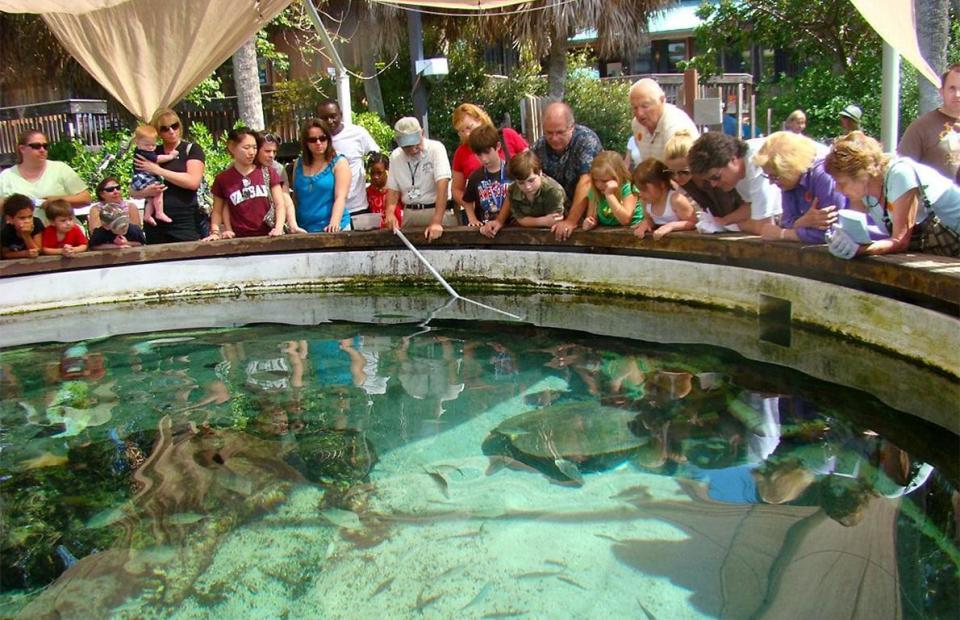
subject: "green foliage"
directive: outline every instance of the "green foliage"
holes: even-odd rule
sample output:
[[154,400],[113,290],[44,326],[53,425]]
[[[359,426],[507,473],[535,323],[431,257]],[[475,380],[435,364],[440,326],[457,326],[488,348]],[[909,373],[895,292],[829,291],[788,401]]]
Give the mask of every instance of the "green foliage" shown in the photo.
[[51,147],[50,159],[67,162],[70,166],[86,183],[92,195],[97,184],[106,177],[116,178],[125,187],[129,187],[133,171],[133,148],[128,149],[120,158],[113,159],[102,174],[96,171],[108,155],[115,155],[130,141],[132,134],[131,130],[114,131],[106,130],[101,133],[102,147],[96,151],[89,150],[79,139],[54,143]]
[[525,95],[544,95],[546,91],[546,81],[540,74],[540,64],[530,48],[521,48],[518,66],[513,69],[507,79],[499,78],[488,78],[481,95],[483,106],[495,123],[499,124],[509,114],[512,127],[520,128],[520,105]]
[[306,78],[301,78],[281,81],[274,84],[275,90],[271,99],[271,104],[275,113],[290,115],[301,113],[306,110],[315,111],[319,103],[324,100],[336,96],[336,87],[332,80],[324,77],[315,80]]
[[[756,76],[757,112],[773,109],[774,131],[792,110],[803,109],[808,117],[807,133],[816,139],[830,139],[839,132],[838,114],[847,104],[856,103],[864,111],[863,126],[868,133],[879,136],[882,80],[881,61],[881,39],[847,0],[757,0],[748,3],[731,0],[722,0],[716,4],[703,4],[697,14],[705,21],[696,31],[698,55],[682,68],[696,68],[703,78],[723,72],[719,63],[721,50],[746,55],[754,44],[765,48],[790,50],[800,70],[792,76],[774,74],[772,62],[764,62],[764,75]],[[917,71],[902,62],[901,78],[900,127],[902,132],[918,114]],[[960,29],[953,20],[948,55],[955,58],[959,53]]]
[[430,132],[431,137],[444,143],[448,150],[452,152],[459,144],[459,138],[452,124],[452,113],[456,107],[465,102],[477,102],[476,97],[483,89],[486,82],[482,60],[476,46],[462,40],[451,44],[447,54],[449,74],[439,78],[430,78],[428,101]]
[[377,144],[382,152],[388,153],[392,150],[394,138],[394,133],[392,127],[386,123],[376,114],[372,112],[364,112],[353,115],[353,123],[366,129]]
[[212,186],[215,176],[231,165],[233,160],[226,147],[227,139],[225,132],[218,140],[214,137],[206,126],[200,122],[193,122],[189,127],[189,141],[195,143],[203,150],[205,157],[205,165],[204,176],[208,184]]
[[629,83],[608,80],[602,81],[584,70],[592,65],[587,54],[574,54],[568,61],[568,73],[565,86],[566,92],[564,99],[573,109],[577,122],[594,130],[605,149],[623,152],[631,134],[630,121],[632,114],[628,101]]
[[224,97],[222,90],[222,79],[215,74],[210,74],[212,75],[202,81],[184,97],[185,100],[198,106],[202,106],[215,99],[220,99]]

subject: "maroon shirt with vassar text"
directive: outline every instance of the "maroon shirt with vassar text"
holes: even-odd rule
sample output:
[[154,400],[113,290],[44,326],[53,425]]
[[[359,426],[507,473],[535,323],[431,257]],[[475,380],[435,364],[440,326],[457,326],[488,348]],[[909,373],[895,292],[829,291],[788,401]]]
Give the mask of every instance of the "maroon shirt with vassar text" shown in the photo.
[[268,196],[271,187],[281,183],[279,176],[274,170],[268,168],[269,180],[269,187],[266,183],[263,173],[265,168],[258,166],[248,176],[243,176],[234,165],[217,175],[211,190],[213,195],[222,199],[229,210],[231,228],[237,237],[265,236],[271,228],[262,221],[270,208],[270,200]]

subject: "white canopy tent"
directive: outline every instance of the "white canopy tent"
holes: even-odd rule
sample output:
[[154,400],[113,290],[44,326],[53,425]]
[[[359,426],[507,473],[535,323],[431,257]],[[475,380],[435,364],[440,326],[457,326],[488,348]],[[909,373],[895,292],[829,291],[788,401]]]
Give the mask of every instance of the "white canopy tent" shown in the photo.
[[[84,68],[129,110],[139,118],[148,119],[158,107],[172,105],[233,54],[240,45],[289,5],[291,0],[92,0],[0,0],[0,12],[40,13],[55,35]],[[885,40],[932,82],[939,87],[939,78],[920,53],[915,34],[913,0],[850,0]],[[524,3],[520,0],[372,0],[394,5],[404,5],[429,9],[489,10]]]

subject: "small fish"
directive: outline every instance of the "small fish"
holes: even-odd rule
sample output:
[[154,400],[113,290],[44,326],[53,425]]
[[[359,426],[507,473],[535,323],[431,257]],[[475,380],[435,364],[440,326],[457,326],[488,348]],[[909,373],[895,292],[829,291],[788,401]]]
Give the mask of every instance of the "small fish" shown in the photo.
[[462,564],[457,564],[459,565],[454,565],[448,568],[438,575],[437,579],[441,578],[451,573],[460,569],[462,569],[466,566]]
[[595,533],[594,536],[621,544],[625,542],[625,541],[606,534],[600,533]]
[[350,530],[359,530],[362,526],[358,515],[351,511],[333,508],[323,510],[319,512],[321,516],[334,525]]
[[655,615],[650,612],[643,604],[638,597],[637,601],[638,604],[648,620],[657,620]]
[[444,496],[445,497],[449,498],[448,487],[448,483],[446,479],[443,475],[438,472],[424,469],[425,472],[436,482]]
[[567,568],[567,564],[561,561],[549,559],[547,559],[543,561],[546,564],[555,566],[563,568]]
[[482,616],[483,619],[487,619],[506,618],[519,616],[528,613],[526,610],[507,610],[501,612],[497,611],[486,614]]
[[67,456],[53,454],[49,452],[44,452],[43,454],[21,462],[20,464],[26,470],[45,468],[52,467],[57,467],[66,464],[69,460]]
[[489,595],[492,590],[492,582],[487,582],[470,601],[466,605],[461,608],[461,611],[465,610],[470,607],[482,601]]
[[418,612],[422,615],[425,608],[435,602],[440,598],[441,598],[441,594],[437,594],[426,598],[423,597],[424,591],[422,590],[418,595],[415,608]]
[[77,558],[62,544],[56,546],[55,550],[58,555],[65,566],[65,568],[69,568],[78,562]]
[[584,590],[588,590],[588,589],[573,579],[569,577],[562,575],[557,575],[557,579],[561,580],[578,588]]
[[390,587],[396,577],[390,577],[384,581],[373,591],[369,597],[371,599],[375,597],[383,592]]
[[578,486],[581,486],[585,483],[583,477],[577,465],[566,459],[558,458],[554,460],[554,464],[561,473]]
[[447,540],[463,538],[471,538],[479,536],[483,533],[483,528],[482,526],[476,530],[457,533],[442,537],[438,540]]
[[179,513],[171,515],[167,517],[167,522],[172,525],[188,525],[196,523],[206,518],[206,515],[190,512],[186,512],[184,513]]
[[130,516],[133,507],[128,503],[119,507],[111,508],[101,511],[89,519],[85,525],[86,529],[99,529],[116,523]]
[[549,577],[557,576],[563,574],[559,571],[534,571],[515,575],[514,576],[515,579],[531,579]]
[[610,499],[622,499],[627,501],[636,500],[647,500],[652,499],[652,495],[649,492],[648,488],[642,485],[637,485],[625,489],[615,495],[610,497]]

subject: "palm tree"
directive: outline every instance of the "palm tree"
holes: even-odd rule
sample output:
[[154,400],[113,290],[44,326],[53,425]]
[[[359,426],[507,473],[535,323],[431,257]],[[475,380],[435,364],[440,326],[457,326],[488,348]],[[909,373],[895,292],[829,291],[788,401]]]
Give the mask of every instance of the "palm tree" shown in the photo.
[[633,55],[644,40],[650,15],[672,4],[674,0],[579,0],[572,2],[568,0],[537,0],[515,7],[510,7],[499,12],[490,12],[482,19],[483,31],[489,40],[501,40],[506,34],[516,45],[529,44],[540,58],[547,56],[549,95],[555,98],[563,98],[567,64],[568,39],[578,31],[591,28],[597,31],[599,46],[597,52],[603,56]]
[[[943,72],[947,63],[947,56],[946,52],[949,39],[949,21],[950,5],[949,0],[916,0],[915,7],[917,37],[921,52],[933,69],[939,74]],[[923,114],[938,107],[940,103],[940,96],[936,88],[927,79],[919,79],[920,95],[919,113]]]

